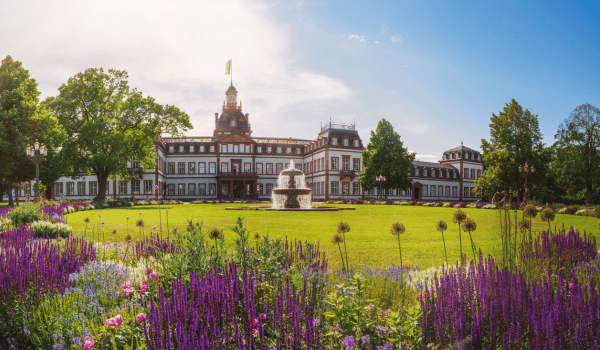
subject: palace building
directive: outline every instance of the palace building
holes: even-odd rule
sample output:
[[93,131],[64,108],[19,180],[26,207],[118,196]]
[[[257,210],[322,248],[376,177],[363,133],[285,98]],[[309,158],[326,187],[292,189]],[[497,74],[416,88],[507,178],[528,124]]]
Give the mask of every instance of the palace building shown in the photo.
[[[128,162],[130,178],[127,182],[118,178],[108,181],[107,199],[133,198],[140,199],[160,197],[188,201],[199,199],[216,199],[220,198],[239,199],[270,200],[272,191],[277,185],[278,174],[293,160],[296,167],[305,173],[305,180],[312,193],[312,201],[323,201],[331,199],[357,199],[383,195],[375,189],[362,189],[358,182],[358,175],[362,170],[362,152],[364,145],[354,125],[328,123],[322,127],[315,140],[271,137],[253,137],[249,114],[242,113],[242,103],[238,102],[237,91],[232,84],[227,90],[221,113],[215,113],[213,136],[175,138],[165,137],[156,142],[156,166],[152,169],[144,169],[135,158]],[[459,201],[480,200],[481,196],[473,192],[474,182],[483,172],[484,165],[481,153],[464,146],[460,146],[445,152],[437,163],[414,161],[410,171],[414,189],[407,191],[391,190],[386,194],[388,199]],[[79,178],[60,177],[49,189],[46,196],[56,199],[92,199],[97,196],[98,187],[96,175],[83,173]],[[24,189],[15,190],[15,194],[21,201],[33,196],[33,182]]]

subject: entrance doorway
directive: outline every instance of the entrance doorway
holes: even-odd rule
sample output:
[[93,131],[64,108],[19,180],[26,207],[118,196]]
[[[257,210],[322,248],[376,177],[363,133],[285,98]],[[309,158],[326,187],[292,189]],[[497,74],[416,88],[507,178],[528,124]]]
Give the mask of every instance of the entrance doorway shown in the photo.
[[233,198],[238,198],[238,199],[242,197],[241,195],[243,184],[242,186],[242,182],[236,181],[234,182],[233,183]]
[[419,200],[421,196],[421,191],[420,193],[421,188],[419,187],[414,187],[414,198],[415,200]]

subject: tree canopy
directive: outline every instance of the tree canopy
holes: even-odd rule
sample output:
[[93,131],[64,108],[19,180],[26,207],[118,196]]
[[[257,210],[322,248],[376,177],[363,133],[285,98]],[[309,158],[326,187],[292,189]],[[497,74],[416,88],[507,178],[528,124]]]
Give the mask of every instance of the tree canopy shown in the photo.
[[154,141],[158,140],[162,133],[178,135],[192,127],[188,115],[173,106],[158,104],[153,97],[143,97],[141,92],[129,88],[127,80],[128,72],[111,69],[106,73],[101,69],[91,68],[74,76],[59,88],[59,96],[46,99],[48,107],[58,119],[67,134],[61,153],[69,166],[64,169],[67,176],[79,176],[80,169],[91,170],[98,176],[98,200],[105,200],[106,181],[109,177],[113,178],[117,175],[128,180],[127,162],[135,157],[147,168],[155,168],[155,152]]
[[523,166],[527,163],[529,167],[534,166],[535,172],[527,175],[528,188],[534,188],[533,195],[539,197],[548,196],[548,189],[545,183],[549,158],[549,154],[545,151],[541,133],[539,127],[538,116],[533,114],[527,109],[523,109],[516,100],[512,99],[498,115],[492,114],[490,126],[490,141],[482,139],[482,147],[486,170],[476,182],[476,190],[492,195],[496,192],[507,190],[514,196],[523,196],[525,189],[525,180],[523,174],[519,172],[519,166]]
[[48,147],[48,156],[46,161],[42,163],[40,170],[41,180],[53,181],[58,177],[48,169],[52,169],[52,160],[56,155],[55,151],[61,140],[61,130],[56,120],[44,107],[39,104],[39,93],[35,79],[31,78],[28,71],[23,68],[21,62],[13,60],[12,56],[7,56],[2,62],[0,69],[0,165],[0,188],[8,191],[9,205],[13,206],[12,188],[15,184],[28,181],[35,177],[35,165],[26,155],[25,148],[37,139]]
[[393,127],[387,120],[383,119],[379,121],[375,131],[371,131],[371,137],[369,143],[362,153],[364,172],[359,174],[359,182],[364,189],[371,189],[378,185],[376,177],[380,175],[385,176],[385,181],[381,184],[381,188],[386,190],[393,189],[407,190],[411,188],[412,182],[409,178],[410,168],[415,157],[414,153],[410,153],[407,149],[403,147],[403,143],[399,134],[395,132]]
[[583,192],[586,204],[592,204],[594,195],[597,195],[600,179],[600,109],[588,104],[583,104],[574,109],[568,118],[561,123],[555,136],[556,141],[554,147],[556,156],[553,163],[553,168],[558,177],[558,181],[566,191],[567,195],[576,196],[578,192]]

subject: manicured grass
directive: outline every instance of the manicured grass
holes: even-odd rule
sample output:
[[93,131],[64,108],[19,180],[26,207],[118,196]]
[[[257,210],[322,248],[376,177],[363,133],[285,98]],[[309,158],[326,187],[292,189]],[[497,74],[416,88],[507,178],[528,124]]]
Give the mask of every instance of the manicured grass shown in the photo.
[[[250,233],[259,232],[272,238],[295,239],[312,242],[320,242],[321,250],[326,252],[332,268],[341,268],[338,248],[331,243],[337,224],[342,220],[349,223],[351,230],[345,235],[350,265],[367,264],[374,268],[400,263],[396,237],[389,232],[391,224],[398,221],[405,225],[406,231],[401,237],[403,261],[405,265],[416,265],[422,268],[441,265],[444,261],[444,251],[441,233],[435,230],[437,221],[446,220],[449,229],[444,233],[450,264],[458,260],[460,254],[458,228],[452,221],[453,208],[388,205],[357,205],[355,211],[317,212],[275,212],[250,210],[238,211],[224,210],[229,206],[244,206],[244,204],[181,204],[168,206],[169,229],[175,227],[184,231],[188,218],[194,221],[204,221],[204,232],[213,227],[224,229],[225,243],[231,247],[235,234],[230,228],[234,226],[237,217],[242,217]],[[134,241],[142,236],[135,223],[141,216],[145,222],[144,235],[160,230],[158,205],[131,207],[78,212],[67,215],[68,224],[83,235],[85,227],[84,218],[89,217],[91,221],[88,225],[87,236],[94,232],[98,240],[117,242],[123,241],[128,232]],[[499,214],[498,210],[474,209],[462,209],[477,222],[477,230],[472,233],[475,245],[486,254],[499,255],[501,251],[499,232]],[[598,235],[600,222],[597,218],[557,214],[553,226],[573,226],[581,231]],[[463,253],[472,258],[468,233],[462,232]],[[533,220],[533,231],[539,231],[548,227],[539,216]],[[161,205],[163,235],[167,235],[165,207]],[[102,237],[101,222],[105,223]]]

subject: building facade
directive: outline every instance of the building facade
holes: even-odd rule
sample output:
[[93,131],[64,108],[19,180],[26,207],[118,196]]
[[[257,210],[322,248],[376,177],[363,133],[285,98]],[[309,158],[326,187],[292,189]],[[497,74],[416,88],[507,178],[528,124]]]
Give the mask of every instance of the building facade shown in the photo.
[[[296,167],[304,172],[306,184],[312,191],[313,201],[323,201],[331,199],[355,199],[384,196],[389,199],[422,200],[465,200],[470,201],[482,199],[480,195],[473,192],[474,182],[484,171],[484,164],[480,153],[462,145],[444,152],[442,159],[437,162],[414,161],[409,174],[413,184],[412,190],[406,191],[392,190],[385,193],[376,189],[363,189],[358,182],[358,175],[362,170],[362,152],[364,145],[354,125],[335,124],[330,123],[322,127],[315,140],[269,137],[253,137],[248,113],[242,113],[242,103],[238,103],[237,90],[231,85],[227,90],[221,113],[215,113],[215,128],[212,136],[176,138],[163,138],[156,142],[156,166],[152,169],[144,169],[137,160],[133,159],[128,163],[130,178],[127,182],[119,178],[107,181],[107,199],[142,199],[158,197],[188,201],[199,199],[237,199],[270,200],[272,191],[277,185],[278,174],[293,161]],[[56,199],[92,199],[97,196],[98,187],[96,175],[83,173],[79,178],[62,177],[51,186],[46,196]],[[13,190],[20,200],[34,197],[30,183],[28,187]]]

